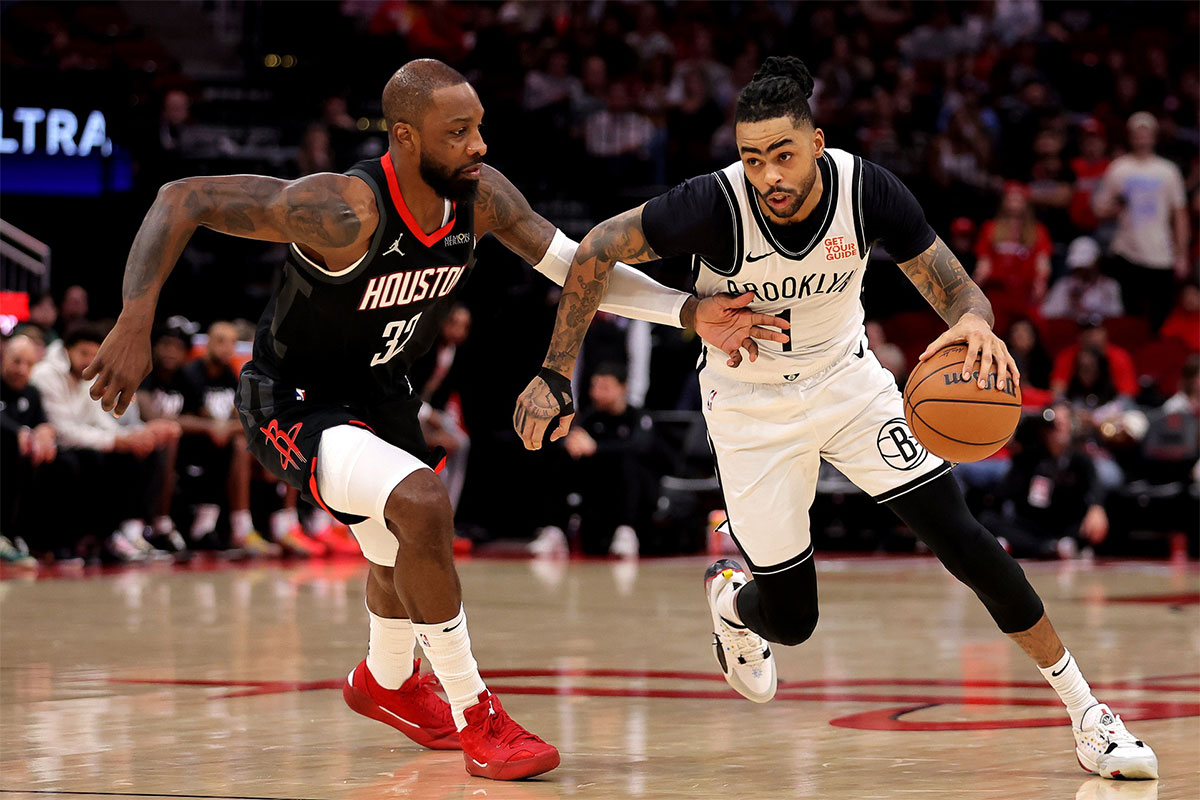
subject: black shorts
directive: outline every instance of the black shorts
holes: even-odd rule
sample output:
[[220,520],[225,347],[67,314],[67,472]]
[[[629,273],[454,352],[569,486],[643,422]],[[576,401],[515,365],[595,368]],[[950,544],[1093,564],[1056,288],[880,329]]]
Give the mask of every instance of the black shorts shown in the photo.
[[353,524],[363,521],[365,517],[337,511],[328,507],[319,494],[315,470],[321,434],[327,429],[341,425],[355,425],[367,429],[383,440],[404,450],[439,472],[444,464],[445,452],[441,447],[431,451],[425,442],[418,419],[421,401],[415,394],[362,403],[333,401],[311,396],[307,390],[288,385],[257,370],[251,361],[242,370],[237,393],[237,408],[247,439],[249,450],[268,472],[300,492],[302,497],[326,510],[342,523]]

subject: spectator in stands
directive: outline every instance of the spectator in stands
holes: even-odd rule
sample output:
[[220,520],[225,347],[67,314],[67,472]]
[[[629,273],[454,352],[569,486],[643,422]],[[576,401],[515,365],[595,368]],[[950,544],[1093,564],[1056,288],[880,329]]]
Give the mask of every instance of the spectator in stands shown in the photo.
[[330,132],[322,125],[317,122],[307,127],[302,136],[297,152],[294,174],[300,177],[317,173],[336,171],[337,167],[331,142]]
[[1125,308],[1129,313],[1146,316],[1157,333],[1173,303],[1175,281],[1186,278],[1191,269],[1188,259],[1189,224],[1182,175],[1175,164],[1155,154],[1158,121],[1149,112],[1137,112],[1127,122],[1130,152],[1114,160],[1105,173],[1094,199],[1094,209],[1100,218],[1117,217],[1117,230],[1110,247],[1113,273],[1122,286]]
[[36,326],[42,333],[41,349],[60,338],[55,328],[58,317],[58,309],[54,302],[53,296],[48,292],[30,296],[29,317],[29,324]]
[[1109,522],[1103,503],[1104,493],[1091,458],[1077,445],[1071,407],[1059,403],[1039,415],[1026,419],[1018,429],[1011,466],[1000,490],[1001,510],[984,512],[980,519],[1017,557],[1075,557],[1080,539],[1094,546],[1104,541],[1108,534]]
[[[1073,379],[1077,391],[1094,388],[1111,400],[1118,395],[1128,398],[1135,396],[1138,390],[1137,374],[1130,354],[1122,348],[1109,342],[1102,318],[1092,317],[1080,321],[1081,328],[1077,343],[1064,349],[1055,359],[1051,375],[1051,389],[1056,397],[1066,396]],[[1097,358],[1086,361],[1084,366],[1085,376],[1078,375],[1079,356],[1081,352],[1089,352]],[[1105,383],[1111,383],[1111,391],[1106,387]]]
[[[654,506],[656,482],[652,466],[655,444],[653,425],[648,414],[627,402],[626,371],[623,365],[608,363],[598,366],[591,379],[588,394],[593,406],[578,417],[570,432],[562,441],[562,449],[568,460],[563,470],[567,486],[580,494],[581,539],[585,553],[636,557],[641,549],[637,529],[647,527]],[[530,548],[536,554],[566,553],[566,541],[561,526],[551,525],[542,529]]]
[[1006,183],[996,217],[984,223],[976,247],[977,260],[974,279],[987,293],[998,321],[1019,314],[1026,314],[1041,303],[1046,291],[1050,274],[1051,241],[1046,227],[1035,219],[1027,187],[1014,181]]
[[975,250],[977,226],[974,221],[967,217],[957,217],[951,222],[949,247],[959,258],[964,268],[970,275],[974,276],[977,264]]
[[[93,509],[97,518],[113,526],[107,541],[108,555],[122,561],[140,561],[150,558],[170,557],[147,542],[145,521],[159,501],[166,449],[177,444],[181,431],[177,422],[161,419],[142,424],[128,413],[126,425],[104,411],[89,395],[89,384],[82,380],[82,372],[94,358],[105,333],[97,326],[85,323],[67,332],[62,349],[48,352],[47,357],[33,368],[31,382],[39,389],[48,420],[57,429],[59,450],[69,451],[80,465],[80,476],[75,485],[81,507]],[[175,529],[170,517],[153,519],[153,531]]]
[[1175,338],[1183,342],[1191,353],[1200,352],[1200,286],[1190,283],[1182,287],[1177,303],[1160,330],[1160,338],[1164,339]]
[[1080,135],[1079,154],[1069,162],[1073,181],[1073,189],[1069,206],[1070,220],[1079,231],[1090,233],[1097,229],[1099,222],[1093,209],[1093,195],[1111,161],[1108,152],[1108,144],[1104,127],[1099,121],[1093,118],[1087,118],[1080,124]]
[[[60,485],[49,467],[57,459],[57,441],[55,429],[47,420],[37,388],[30,384],[30,375],[38,356],[37,348],[28,337],[16,336],[4,343],[0,365],[0,472],[3,476],[3,489],[0,493],[0,561],[22,567],[36,567],[36,562],[29,554],[22,539],[32,539],[35,550],[58,551],[59,538],[67,533],[62,517],[53,511],[51,488]],[[38,511],[38,519],[33,519],[34,510]]]
[[1200,355],[1194,354],[1189,356],[1181,371],[1179,390],[1164,403],[1162,407],[1149,413],[1146,433],[1141,442],[1142,467],[1140,476],[1158,484],[1177,481],[1190,482],[1200,481]]
[[[89,298],[86,289],[78,285],[72,285],[67,288],[63,295],[58,314],[58,331],[62,334],[74,327],[87,321],[89,310]],[[47,346],[52,342],[46,341]]]
[[1095,317],[1106,318],[1124,316],[1120,287],[1114,279],[1101,274],[1099,264],[1101,253],[1100,246],[1091,237],[1078,237],[1072,241],[1068,249],[1066,260],[1069,273],[1052,286],[1041,308],[1041,315],[1047,319],[1078,319],[1082,317]]
[[628,85],[621,80],[609,86],[605,108],[592,114],[586,121],[584,135],[587,153],[595,159],[600,169],[599,177],[606,181],[606,185],[614,187],[644,184],[650,171],[649,155],[655,132],[651,121],[633,107]]
[[1028,317],[1016,317],[1011,320],[1005,340],[1020,372],[1022,387],[1026,391],[1031,387],[1044,390],[1049,387],[1052,362],[1036,327]]
[[421,359],[410,372],[410,379],[424,403],[418,417],[427,443],[431,448],[442,447],[446,453],[446,464],[440,475],[447,488],[453,508],[457,508],[465,480],[470,442],[470,437],[463,423],[461,405],[458,393],[462,384],[462,369],[455,369],[458,351],[470,334],[471,313],[464,305],[455,305],[442,323],[439,340],[431,357],[427,356]]
[[905,354],[899,346],[888,341],[886,333],[883,327],[878,321],[870,320],[865,323],[865,329],[868,341],[868,346],[883,366],[892,373],[898,385],[902,387],[908,375]]

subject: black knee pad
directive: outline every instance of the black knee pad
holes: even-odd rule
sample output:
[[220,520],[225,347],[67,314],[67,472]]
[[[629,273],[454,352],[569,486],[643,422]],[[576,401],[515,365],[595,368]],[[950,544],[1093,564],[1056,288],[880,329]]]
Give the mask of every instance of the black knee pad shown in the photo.
[[1044,612],[1043,604],[1029,583],[1021,567],[1000,545],[994,536],[973,517],[967,508],[958,483],[947,473],[920,487],[885,503],[898,515],[920,540],[926,544],[952,574],[975,592],[1003,632],[1010,633],[1027,630],[1037,623]]
[[801,644],[813,635],[819,617],[815,568],[811,546],[800,562],[782,568],[770,567],[762,568],[751,565],[750,570],[756,579],[740,590],[736,600],[738,613],[745,625],[769,642],[790,646]]

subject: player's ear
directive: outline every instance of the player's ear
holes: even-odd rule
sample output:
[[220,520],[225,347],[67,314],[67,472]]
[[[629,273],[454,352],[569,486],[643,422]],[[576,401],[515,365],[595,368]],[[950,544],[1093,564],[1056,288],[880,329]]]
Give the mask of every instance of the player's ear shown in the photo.
[[819,158],[823,153],[825,142],[823,130],[819,128],[815,128],[813,134],[814,157]]
[[392,135],[401,148],[410,152],[415,153],[419,152],[419,134],[414,126],[408,123],[402,122],[397,122],[392,128]]

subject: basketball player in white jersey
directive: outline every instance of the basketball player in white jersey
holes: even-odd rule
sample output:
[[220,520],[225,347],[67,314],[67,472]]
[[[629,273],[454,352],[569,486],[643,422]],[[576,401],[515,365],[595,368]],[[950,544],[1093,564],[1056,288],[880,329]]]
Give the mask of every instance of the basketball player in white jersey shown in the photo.
[[[271,473],[351,527],[370,566],[365,597],[371,628],[367,656],[347,677],[342,695],[354,711],[392,726],[414,741],[432,749],[461,749],[468,773],[500,780],[525,778],[557,767],[559,751],[516,723],[484,685],[473,656],[452,553],[452,513],[445,487],[432,470],[439,460],[422,438],[416,414],[421,405],[406,376],[409,365],[429,348],[474,264],[475,240],[489,233],[560,284],[577,246],[537,214],[504,175],[482,164],[487,148],[480,133],[483,107],[465,77],[441,62],[426,59],[407,63],[385,86],[381,103],[388,123],[388,152],[339,174],[321,173],[290,182],[252,175],[189,178],[163,186],[137,234],[126,265],[121,316],[83,377],[96,379],[90,393],[106,410],[125,411],[150,366],[149,334],[160,289],[195,229],[202,226],[225,234],[290,244],[281,281],[259,322],[252,359],[239,380],[238,407],[250,450]],[[604,306],[614,313],[695,329],[718,346],[733,348],[748,335],[784,340],[781,332],[757,327],[787,322],[741,308],[752,298],[697,298],[656,284],[634,270],[619,266]],[[412,656],[418,638],[450,702],[438,696]]]
[[700,372],[702,402],[728,514],[728,529],[748,563],[749,573],[725,558],[708,567],[704,581],[714,626],[714,652],[730,686],[754,702],[767,702],[775,693],[777,672],[768,642],[794,646],[810,638],[818,620],[816,580],[808,516],[821,459],[828,461],[878,501],[890,506],[958,579],[973,589],[1001,629],[1030,656],[1067,706],[1081,766],[1107,778],[1157,778],[1157,761],[1152,749],[1131,735],[1116,714],[1094,698],[1076,663],[1058,637],[1021,568],[969,513],[947,463],[923,449],[904,422],[901,396],[892,378],[866,346],[860,292],[870,250],[879,241],[950,328],[922,353],[923,360],[950,342],[966,342],[978,382],[1019,373],[1003,342],[991,331],[991,305],[927,222],[913,195],[888,170],[827,146],[807,104],[814,83],[802,61],[770,57],[738,98],[735,121],[740,161],[714,174],[697,177],[633,210],[598,225],[580,244],[561,298],[553,338],[542,370],[518,400],[514,424],[529,449],[567,433],[570,374],[613,264],[692,253],[697,294],[754,292],[751,308],[791,320],[789,342],[763,342],[756,361],[743,364],[739,351],[723,356],[705,343]]

